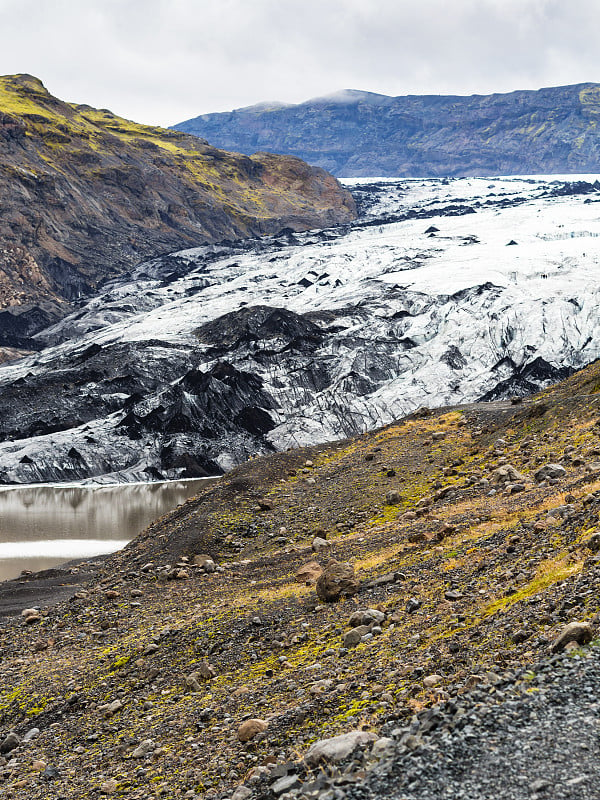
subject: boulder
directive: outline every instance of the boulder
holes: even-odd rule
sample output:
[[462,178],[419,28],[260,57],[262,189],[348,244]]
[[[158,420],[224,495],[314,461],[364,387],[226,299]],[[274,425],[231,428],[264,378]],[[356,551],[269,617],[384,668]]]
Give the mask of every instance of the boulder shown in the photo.
[[571,622],[565,626],[551,647],[552,652],[560,652],[571,642],[581,645],[587,644],[592,640],[594,633],[592,625],[587,622]]
[[400,503],[402,499],[400,492],[396,490],[391,490],[386,495],[386,505],[396,505]]
[[265,720],[259,719],[248,719],[241,723],[238,728],[237,735],[240,742],[244,743],[250,741],[258,734],[263,732],[267,729],[268,724]]
[[204,572],[211,573],[216,571],[217,566],[215,562],[211,556],[207,554],[198,554],[193,557],[192,563],[196,566],[203,570]]
[[381,624],[386,619],[386,614],[376,609],[360,609],[352,613],[347,623],[353,627],[364,625],[369,625],[373,623]]
[[0,745],[0,753],[5,754],[10,752],[16,748],[20,743],[20,737],[14,732],[10,732],[3,740]]
[[332,544],[322,537],[316,536],[312,541],[311,547],[314,552],[319,552],[320,550],[329,548]]
[[526,478],[513,466],[508,464],[496,468],[492,473],[490,483],[494,486],[503,485],[509,483],[521,483],[526,482]]
[[151,752],[153,752],[155,748],[155,742],[150,739],[146,739],[141,742],[132,752],[131,757],[137,759],[142,759]]
[[319,598],[326,602],[335,602],[343,596],[351,596],[356,594],[359,589],[360,583],[355,575],[354,568],[351,564],[331,559],[325,566],[323,572],[316,582],[316,591]]
[[600,552],[600,532],[596,532],[590,536],[586,542],[586,546],[593,552]]
[[370,626],[366,625],[361,625],[351,629],[343,636],[343,648],[349,649],[357,646],[361,641],[363,636],[370,632]]
[[320,564],[316,561],[311,561],[302,565],[296,570],[295,577],[296,582],[310,584],[314,584],[321,575],[323,570]]
[[561,478],[567,474],[566,470],[562,465],[554,463],[549,463],[539,468],[534,474],[535,480],[541,482],[550,478],[551,479]]
[[315,742],[309,749],[304,758],[305,763],[309,766],[316,766],[322,762],[335,763],[345,760],[357,748],[369,745],[378,738],[374,733],[363,731],[352,731],[352,732]]

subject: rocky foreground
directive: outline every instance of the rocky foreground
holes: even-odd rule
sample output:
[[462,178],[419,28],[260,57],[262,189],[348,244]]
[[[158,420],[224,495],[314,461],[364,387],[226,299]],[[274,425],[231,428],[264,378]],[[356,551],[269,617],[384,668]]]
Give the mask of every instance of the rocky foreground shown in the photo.
[[[33,602],[1,625],[0,798],[186,797],[281,798],[486,798],[502,789],[507,797],[597,798],[598,651],[593,644],[600,618],[600,417],[599,362],[533,399],[422,411],[359,438],[251,460],[153,525],[124,550],[97,564],[83,564],[63,570],[64,583],[80,578],[67,600],[40,608]],[[13,583],[17,592],[44,576],[24,576]]]

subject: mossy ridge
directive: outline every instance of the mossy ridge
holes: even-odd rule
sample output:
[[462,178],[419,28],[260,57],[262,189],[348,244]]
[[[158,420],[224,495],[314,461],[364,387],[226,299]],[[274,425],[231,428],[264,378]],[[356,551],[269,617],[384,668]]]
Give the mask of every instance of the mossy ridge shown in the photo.
[[82,290],[89,293],[102,278],[114,275],[157,254],[211,242],[275,233],[287,225],[297,230],[349,221],[357,215],[350,194],[326,173],[289,157],[260,154],[250,157],[222,151],[193,136],[125,120],[108,111],[66,103],[51,96],[39,80],[28,75],[0,76],[0,121],[4,168],[0,175],[0,197],[18,223],[0,229],[0,236],[24,250],[11,256],[10,270],[22,279],[11,283],[6,276],[3,286],[8,303],[47,299],[66,301],[59,286],[50,280],[48,285],[28,285],[25,254],[37,264],[43,274],[52,274],[52,258],[60,257],[81,284]]

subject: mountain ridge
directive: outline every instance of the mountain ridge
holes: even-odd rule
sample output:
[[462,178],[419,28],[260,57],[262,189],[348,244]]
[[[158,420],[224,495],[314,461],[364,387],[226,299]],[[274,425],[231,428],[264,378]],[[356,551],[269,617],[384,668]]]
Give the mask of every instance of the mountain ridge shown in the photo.
[[48,321],[65,314],[71,302],[90,294],[101,282],[150,257],[187,246],[276,232],[284,227],[303,229],[346,221],[356,216],[352,198],[332,177],[297,160],[265,154],[249,157],[224,152],[193,136],[125,120],[104,109],[66,103],[50,95],[40,80],[30,75],[0,76],[0,239],[3,248],[0,257],[0,334],[28,337],[38,328],[38,316]]
[[245,153],[261,150],[290,153],[329,170],[340,177],[415,177],[571,173],[597,172],[600,161],[600,138],[596,130],[600,109],[600,84],[588,82],[566,86],[481,95],[409,95],[396,97],[349,89],[296,104],[269,107],[267,111],[258,106],[213,114],[205,114],[177,124],[172,128],[204,136],[217,144]]

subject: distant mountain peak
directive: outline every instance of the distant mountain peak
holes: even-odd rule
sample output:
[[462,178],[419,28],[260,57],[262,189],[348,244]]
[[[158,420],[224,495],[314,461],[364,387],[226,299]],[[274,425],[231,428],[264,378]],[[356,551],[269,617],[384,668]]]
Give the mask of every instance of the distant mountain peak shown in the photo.
[[590,82],[575,85],[481,95],[408,95],[394,97],[356,89],[344,89],[296,104],[260,104],[228,114],[208,114],[177,124],[176,129],[200,136],[217,146],[248,154],[261,151],[294,155],[343,177],[395,176],[406,177],[572,173],[596,173],[600,164],[600,85]]

